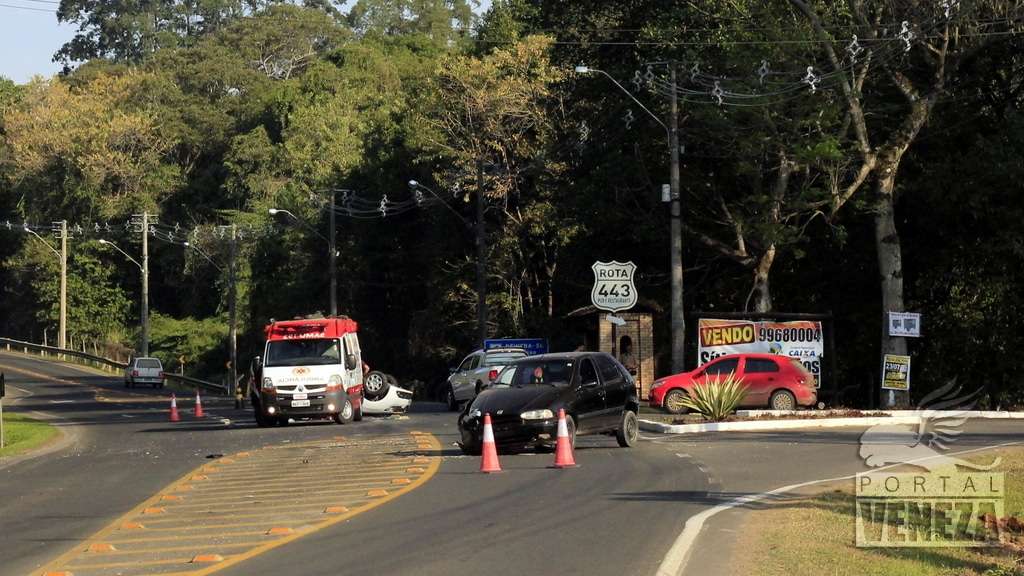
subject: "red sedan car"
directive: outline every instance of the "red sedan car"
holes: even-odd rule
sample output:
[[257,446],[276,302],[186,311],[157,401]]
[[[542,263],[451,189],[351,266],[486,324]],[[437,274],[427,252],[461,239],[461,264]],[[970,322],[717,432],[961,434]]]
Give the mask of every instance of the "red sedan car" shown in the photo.
[[777,410],[792,410],[799,406],[813,406],[818,401],[814,378],[798,359],[779,355],[746,353],[722,356],[690,372],[669,376],[656,381],[650,392],[650,405],[663,408],[670,413],[678,414],[685,411],[682,401],[693,386],[713,380],[723,380],[732,372],[747,388],[747,394],[742,403],[741,407],[767,407]]

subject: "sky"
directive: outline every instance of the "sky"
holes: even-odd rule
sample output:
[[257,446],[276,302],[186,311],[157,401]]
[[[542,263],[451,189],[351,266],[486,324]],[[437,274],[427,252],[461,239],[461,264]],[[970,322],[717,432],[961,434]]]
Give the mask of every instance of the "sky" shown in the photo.
[[[36,75],[47,77],[59,72],[60,66],[52,61],[53,54],[66,42],[72,38],[76,29],[75,24],[58,24],[55,12],[60,0],[0,0],[0,76],[8,78],[20,84],[26,82]],[[479,14],[489,9],[491,0],[482,0],[475,11]]]
[[[0,0],[0,75],[20,83],[26,82],[35,75],[50,76],[58,72],[60,68],[58,64],[51,61],[54,53],[66,42],[72,38],[76,29],[74,25],[58,24],[55,12],[58,1],[30,0]],[[11,8],[18,5],[23,8]]]

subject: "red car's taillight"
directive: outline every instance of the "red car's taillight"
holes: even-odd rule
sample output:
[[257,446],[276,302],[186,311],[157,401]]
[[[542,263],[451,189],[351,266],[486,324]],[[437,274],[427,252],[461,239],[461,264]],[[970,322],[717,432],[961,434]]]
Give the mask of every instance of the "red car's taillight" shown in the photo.
[[490,370],[488,376],[489,380],[494,381],[497,377],[499,372],[495,369],[491,369],[493,370]]

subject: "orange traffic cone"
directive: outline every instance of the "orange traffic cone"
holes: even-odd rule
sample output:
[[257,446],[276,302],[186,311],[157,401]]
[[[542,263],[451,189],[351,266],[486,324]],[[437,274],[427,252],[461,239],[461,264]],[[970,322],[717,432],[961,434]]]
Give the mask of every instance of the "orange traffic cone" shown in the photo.
[[195,418],[200,418],[204,417],[204,412],[202,406],[201,400],[198,389],[196,390],[195,407],[194,414]]
[[170,416],[169,420],[172,422],[176,422],[180,421],[180,417],[176,403],[176,399],[174,394],[172,394],[171,401],[170,412]]
[[554,467],[559,468],[575,467],[576,464],[574,460],[572,443],[569,437],[566,421],[566,415],[564,409],[559,409],[559,416],[557,434],[556,455]]
[[480,472],[489,473],[501,472],[501,468],[499,463],[490,415],[487,412],[484,416],[484,425],[482,445],[482,458]]

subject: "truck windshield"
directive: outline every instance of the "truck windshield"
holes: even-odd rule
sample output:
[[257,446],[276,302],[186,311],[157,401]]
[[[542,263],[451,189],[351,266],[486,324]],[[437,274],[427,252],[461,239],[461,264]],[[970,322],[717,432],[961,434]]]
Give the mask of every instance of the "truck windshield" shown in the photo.
[[269,342],[264,367],[285,366],[318,365],[338,364],[342,361],[338,340],[334,339],[299,339],[294,340],[282,340]]

